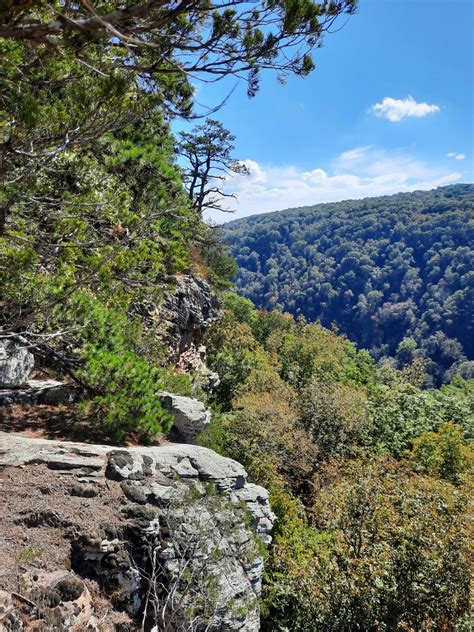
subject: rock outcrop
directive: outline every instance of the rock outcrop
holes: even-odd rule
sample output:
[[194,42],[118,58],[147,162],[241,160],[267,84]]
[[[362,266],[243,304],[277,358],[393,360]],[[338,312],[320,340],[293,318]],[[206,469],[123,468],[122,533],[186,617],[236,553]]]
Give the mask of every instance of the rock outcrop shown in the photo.
[[258,598],[263,567],[259,541],[268,545],[274,517],[269,506],[267,490],[248,483],[242,466],[205,448],[180,444],[122,449],[106,446],[33,439],[13,434],[0,433],[0,527],[2,534],[0,545],[0,630],[91,630],[102,631],[163,630],[166,618],[171,630],[209,630],[255,632],[259,629]]
[[69,404],[80,400],[83,394],[82,389],[74,384],[51,379],[37,380],[27,380],[21,387],[11,388],[4,388],[0,386],[0,408],[17,404],[25,406]]
[[0,388],[15,388],[24,384],[30,377],[34,368],[34,357],[30,351],[24,347],[26,346],[15,340],[4,339],[0,341]]
[[210,389],[218,384],[218,376],[206,367],[206,349],[203,343],[205,331],[222,316],[220,301],[212,291],[211,287],[204,279],[188,275],[184,275],[176,278],[176,284],[168,294],[162,305],[158,307],[150,313],[154,329],[160,332],[161,338],[168,348],[170,358],[182,370],[191,372],[198,371],[202,373]]
[[209,424],[211,420],[211,414],[200,400],[193,398],[182,396],[162,391],[160,396],[163,407],[171,413],[174,419],[173,428],[178,431],[181,438],[187,443],[194,443],[196,438]]

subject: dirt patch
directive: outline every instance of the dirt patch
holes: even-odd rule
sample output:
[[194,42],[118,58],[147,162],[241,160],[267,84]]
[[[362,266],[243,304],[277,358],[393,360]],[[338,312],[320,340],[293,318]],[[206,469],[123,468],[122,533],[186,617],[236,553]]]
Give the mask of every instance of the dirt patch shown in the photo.
[[[45,610],[41,616],[42,626],[48,622],[46,614],[54,611],[58,599],[63,602],[80,600],[82,593],[81,584],[88,597],[96,619],[101,622],[98,630],[136,630],[136,626],[127,614],[116,609],[111,596],[105,594],[94,577],[81,576],[77,579],[71,579],[71,545],[81,532],[101,537],[105,530],[112,532],[127,525],[127,502],[118,483],[106,480],[86,481],[86,477],[66,471],[52,472],[44,463],[26,467],[5,467],[0,473],[0,528],[2,535],[0,542],[0,590],[13,595],[13,605],[22,615],[22,622],[25,630],[41,629],[62,630],[64,627],[54,627],[38,628],[33,615],[38,608]],[[94,495],[77,495],[77,489],[94,489]],[[45,577],[50,582],[45,589]]]
[[[91,420],[79,418],[76,406],[54,405],[46,405],[24,406],[16,404],[5,408],[0,408],[0,431],[16,433],[33,438],[75,441],[94,444],[117,445],[128,447],[143,445],[139,437],[131,433],[119,444],[116,439],[106,436]],[[167,435],[150,441],[147,445],[158,446],[173,443],[179,443],[183,440],[173,428]]]
[[55,472],[42,463],[22,468],[5,467],[0,473],[0,520],[2,535],[0,543],[0,589],[17,590],[22,587],[17,583],[22,573],[35,569],[70,570],[69,564],[71,540],[84,530],[91,531],[105,525],[123,524],[124,518],[120,510],[124,506],[122,493],[119,485],[113,481],[97,481],[92,483],[98,494],[93,497],[78,496],[73,492],[78,483],[76,474],[67,471]]

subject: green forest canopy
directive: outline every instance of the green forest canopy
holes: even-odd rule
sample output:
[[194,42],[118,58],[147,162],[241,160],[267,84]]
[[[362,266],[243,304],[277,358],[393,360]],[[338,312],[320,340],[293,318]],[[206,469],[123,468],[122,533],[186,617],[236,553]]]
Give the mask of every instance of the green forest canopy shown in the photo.
[[460,184],[434,190],[312,206],[255,216],[231,222],[224,228],[238,266],[236,286],[239,293],[264,309],[281,309],[330,327],[334,322],[352,341],[369,350],[378,361],[394,356],[399,367],[408,363],[415,357],[424,357],[431,384],[449,382],[455,374],[470,378],[474,372],[474,338],[473,334],[474,280],[473,251],[474,237],[474,185]]
[[225,315],[206,335],[209,366],[220,374],[221,383],[211,397],[214,406],[212,422],[200,438],[200,443],[242,463],[253,481],[268,488],[276,520],[266,565],[262,599],[262,630],[266,632],[327,632],[432,630],[465,632],[472,629],[469,617],[469,556],[467,544],[472,537],[468,496],[472,483],[472,426],[474,407],[474,381],[458,378],[438,389],[420,389],[424,373],[418,359],[401,371],[388,367],[377,368],[369,354],[333,331],[278,312],[257,311],[251,302],[229,291],[223,295]]

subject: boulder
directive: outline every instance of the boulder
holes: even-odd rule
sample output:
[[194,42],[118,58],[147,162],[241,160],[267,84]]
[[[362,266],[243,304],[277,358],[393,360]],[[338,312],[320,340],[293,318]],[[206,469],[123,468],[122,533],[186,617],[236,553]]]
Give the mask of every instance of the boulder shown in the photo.
[[34,368],[34,356],[25,346],[18,341],[13,339],[9,340],[0,340],[0,388],[16,388],[22,386],[29,378]]
[[163,407],[171,413],[174,418],[173,426],[179,433],[183,440],[187,443],[194,443],[196,438],[209,424],[211,420],[211,413],[207,410],[202,402],[197,399],[178,395],[162,391],[160,396]]

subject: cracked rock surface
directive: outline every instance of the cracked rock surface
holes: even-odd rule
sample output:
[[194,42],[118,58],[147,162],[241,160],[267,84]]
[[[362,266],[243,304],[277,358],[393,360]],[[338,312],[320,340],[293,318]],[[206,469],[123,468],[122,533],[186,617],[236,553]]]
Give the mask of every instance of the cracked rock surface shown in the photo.
[[3,536],[0,542],[0,630],[89,630],[106,631],[161,630],[163,612],[172,617],[170,630],[210,630],[255,632],[259,630],[258,598],[264,565],[258,540],[268,545],[274,518],[265,489],[248,483],[242,466],[207,449],[193,445],[171,444],[158,447],[115,448],[107,446],[34,439],[14,434],[0,433],[0,527]]

